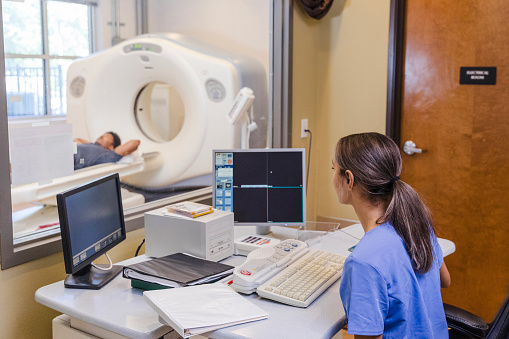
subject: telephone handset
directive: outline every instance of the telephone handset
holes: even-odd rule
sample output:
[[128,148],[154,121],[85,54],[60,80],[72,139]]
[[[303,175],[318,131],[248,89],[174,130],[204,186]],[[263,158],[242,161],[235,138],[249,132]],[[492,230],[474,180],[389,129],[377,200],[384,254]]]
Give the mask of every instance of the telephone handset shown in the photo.
[[273,246],[260,248],[249,253],[245,262],[234,270],[233,277],[233,286],[239,292],[246,294],[250,294],[256,291],[257,287],[288,266],[309,251],[308,245],[304,242],[292,239],[287,239]]

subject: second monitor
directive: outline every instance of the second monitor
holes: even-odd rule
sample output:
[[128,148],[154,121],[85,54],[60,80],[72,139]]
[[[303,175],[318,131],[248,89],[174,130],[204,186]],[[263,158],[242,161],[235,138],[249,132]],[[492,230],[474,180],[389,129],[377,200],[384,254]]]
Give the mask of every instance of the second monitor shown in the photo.
[[110,267],[106,268],[92,263],[96,259],[126,239],[126,233],[124,219],[119,177],[118,172],[73,189],[57,194],[57,199],[62,241],[62,245],[66,272],[69,274],[65,280],[64,285],[69,288],[90,289],[99,289],[118,275],[122,267],[112,265],[110,259]]
[[245,149],[213,150],[214,166],[213,204],[216,209],[234,212],[234,225],[246,225],[257,226],[257,234],[266,234],[270,232],[270,226],[300,226],[305,224],[306,216],[306,201],[305,148],[288,148],[284,149]]

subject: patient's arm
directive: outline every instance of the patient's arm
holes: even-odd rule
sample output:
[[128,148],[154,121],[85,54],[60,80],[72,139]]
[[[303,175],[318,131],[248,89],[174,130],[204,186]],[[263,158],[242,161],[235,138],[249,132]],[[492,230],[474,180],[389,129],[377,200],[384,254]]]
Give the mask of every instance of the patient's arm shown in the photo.
[[135,151],[138,147],[140,143],[140,140],[131,140],[119,146],[117,146],[114,150],[116,153],[122,156],[125,156]]
[[80,138],[74,138],[76,139],[72,140],[78,144],[83,144],[90,143],[90,142],[84,139]]

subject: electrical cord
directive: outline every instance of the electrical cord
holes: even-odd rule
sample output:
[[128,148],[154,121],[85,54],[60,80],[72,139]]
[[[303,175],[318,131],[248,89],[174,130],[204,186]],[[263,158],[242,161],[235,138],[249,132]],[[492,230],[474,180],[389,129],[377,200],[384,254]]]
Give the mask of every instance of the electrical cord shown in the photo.
[[135,253],[135,257],[138,256],[140,250],[142,246],[145,242],[145,238],[144,238],[137,249]]
[[308,133],[309,133],[310,137],[309,145],[308,158],[307,170],[306,179],[306,195],[307,193],[308,187],[308,183],[310,163],[311,148],[312,142],[312,134],[310,130],[308,129],[306,129],[305,132]]
[[254,120],[254,115],[253,106],[251,106],[248,114],[246,114],[246,129],[247,129],[246,133],[245,148],[249,149],[250,148],[249,143],[250,145],[250,136],[251,132],[257,129],[258,127],[255,121]]
[[108,254],[106,252],[105,255],[107,258],[109,262],[109,266],[105,268],[99,266],[93,263],[91,265],[96,268],[103,271],[107,271],[111,270],[112,266],[113,266],[112,261]]

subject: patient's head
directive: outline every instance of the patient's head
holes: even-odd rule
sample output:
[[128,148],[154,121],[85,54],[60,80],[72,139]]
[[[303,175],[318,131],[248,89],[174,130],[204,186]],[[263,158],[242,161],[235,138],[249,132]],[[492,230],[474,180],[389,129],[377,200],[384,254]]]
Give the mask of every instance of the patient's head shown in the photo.
[[113,150],[121,144],[121,141],[119,136],[115,133],[111,131],[105,133],[98,138],[95,143],[107,149],[112,150]]

